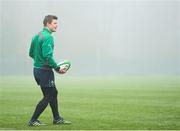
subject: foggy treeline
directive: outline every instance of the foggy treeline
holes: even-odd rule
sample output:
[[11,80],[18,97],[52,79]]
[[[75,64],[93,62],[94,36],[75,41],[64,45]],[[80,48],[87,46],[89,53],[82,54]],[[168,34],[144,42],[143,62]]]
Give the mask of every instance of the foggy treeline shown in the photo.
[[180,74],[180,7],[180,2],[176,0],[116,0],[112,1],[94,0],[35,0],[1,0],[0,4],[0,67],[1,75],[32,75],[33,60],[27,55],[32,37],[37,33],[42,30],[43,27],[42,23],[45,15],[52,14],[58,16],[58,28],[56,33],[53,33],[55,44],[54,57],[57,62],[67,59],[72,62],[72,68],[68,75],[76,76],[80,75],[85,76],[94,75],[113,75],[144,74],[169,74],[173,75]]

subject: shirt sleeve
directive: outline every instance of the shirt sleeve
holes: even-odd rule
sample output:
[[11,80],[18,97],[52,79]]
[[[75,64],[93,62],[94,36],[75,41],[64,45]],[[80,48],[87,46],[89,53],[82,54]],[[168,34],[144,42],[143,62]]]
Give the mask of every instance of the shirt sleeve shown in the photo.
[[42,53],[45,60],[48,65],[53,68],[56,69],[58,68],[58,66],[54,59],[53,54],[53,48],[54,44],[53,39],[54,38],[50,37],[46,39],[45,39],[42,45]]
[[33,36],[29,50],[29,56],[32,58],[34,58],[34,38]]

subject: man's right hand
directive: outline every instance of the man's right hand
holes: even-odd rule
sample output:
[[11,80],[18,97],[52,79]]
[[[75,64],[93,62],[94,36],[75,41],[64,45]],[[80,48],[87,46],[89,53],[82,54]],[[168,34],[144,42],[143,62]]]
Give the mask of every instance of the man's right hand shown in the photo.
[[61,68],[63,69],[59,69],[58,73],[63,74],[65,74],[67,70],[66,68]]

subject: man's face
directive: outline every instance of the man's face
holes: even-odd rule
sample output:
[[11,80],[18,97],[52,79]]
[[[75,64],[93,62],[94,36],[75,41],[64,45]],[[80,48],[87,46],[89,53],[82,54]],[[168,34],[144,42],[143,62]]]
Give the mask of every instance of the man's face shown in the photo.
[[47,26],[51,32],[56,32],[57,26],[57,20],[55,19],[53,19],[51,23],[47,23]]

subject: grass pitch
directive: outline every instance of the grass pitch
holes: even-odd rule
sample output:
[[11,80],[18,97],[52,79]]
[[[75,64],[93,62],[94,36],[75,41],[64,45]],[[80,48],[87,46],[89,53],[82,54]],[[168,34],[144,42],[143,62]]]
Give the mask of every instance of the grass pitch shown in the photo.
[[101,130],[129,130],[133,129],[140,130],[146,130],[150,129],[157,130],[180,130],[180,76],[135,76],[113,77],[89,77],[81,78],[56,76],[56,84],[59,92],[58,96],[60,112],[65,119],[72,121],[72,125],[60,125],[56,126],[52,124],[52,116],[50,106],[45,110],[39,119],[43,122],[47,124],[47,126],[41,127],[28,127],[27,124],[33,112],[36,105],[42,96],[41,92],[39,88],[32,77],[17,77],[1,77],[0,92],[0,129],[6,129],[10,130],[14,129],[33,130]]

